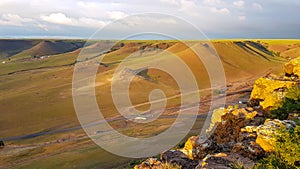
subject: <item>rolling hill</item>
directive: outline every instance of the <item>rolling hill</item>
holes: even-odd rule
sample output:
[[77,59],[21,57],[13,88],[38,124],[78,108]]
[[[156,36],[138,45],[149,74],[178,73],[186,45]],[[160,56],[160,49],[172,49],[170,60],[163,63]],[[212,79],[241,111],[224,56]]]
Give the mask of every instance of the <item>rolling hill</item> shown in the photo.
[[[0,151],[0,168],[51,168],[76,166],[80,168],[107,168],[126,163],[131,160],[114,156],[99,148],[85,135],[80,126],[74,108],[72,97],[72,77],[78,54],[82,51],[84,41],[78,40],[0,40],[0,125],[0,140],[4,138],[7,148]],[[161,63],[170,61],[171,55],[175,55],[186,63],[193,73],[199,86],[200,94],[204,97],[211,95],[210,83],[207,72],[201,61],[195,53],[183,43],[178,41],[124,41],[120,42],[107,51],[100,50],[109,45],[114,41],[91,41],[86,48],[86,59],[79,61],[86,65],[93,64],[100,64],[96,77],[96,85],[95,90],[99,107],[104,113],[105,117],[111,120],[110,124],[120,132],[130,136],[150,136],[163,131],[174,122],[174,111],[180,102],[178,85],[168,73],[154,69],[146,70],[147,78],[135,77],[130,85],[130,100],[140,111],[149,108],[149,93],[154,89],[161,89],[169,97],[167,105],[169,109],[163,114],[166,118],[159,119],[150,124],[142,125],[129,122],[123,119],[114,119],[120,116],[113,105],[111,94],[111,81],[114,73],[122,60],[128,56],[132,57],[125,62],[138,68],[132,70],[139,70],[144,63]],[[191,41],[192,49],[201,49],[204,55],[215,49],[220,57],[226,74],[227,85],[242,89],[252,84],[253,80],[268,73],[279,73],[287,59],[293,57],[299,53],[300,40],[289,41],[271,40],[213,40],[210,44],[200,41]],[[199,132],[199,128],[203,123],[203,119],[198,119],[195,131]],[[208,110],[204,103],[200,115]],[[175,68],[180,69],[177,65],[170,65]],[[51,55],[45,59],[40,57]],[[111,161],[117,161],[115,164],[111,164]]]
[[73,51],[84,46],[84,41],[72,41],[54,40],[43,40],[41,41],[32,47],[28,49],[22,51],[10,57],[14,60],[20,59],[36,57],[47,56],[52,55],[65,53]]
[[31,48],[39,42],[38,40],[17,40],[3,39],[1,40],[0,41],[0,59],[3,58],[7,58],[12,56],[23,51]]

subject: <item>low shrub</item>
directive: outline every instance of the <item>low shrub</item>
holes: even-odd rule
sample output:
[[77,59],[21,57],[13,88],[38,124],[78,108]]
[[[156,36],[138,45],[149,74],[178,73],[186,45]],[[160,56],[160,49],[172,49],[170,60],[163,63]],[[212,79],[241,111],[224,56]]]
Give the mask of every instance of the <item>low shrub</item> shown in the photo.
[[276,136],[277,142],[276,140],[275,148],[274,152],[273,152],[267,157],[261,160],[255,167],[255,169],[299,169],[300,167],[300,126],[298,126],[293,130],[288,130],[290,131],[282,130],[279,132],[280,134]]

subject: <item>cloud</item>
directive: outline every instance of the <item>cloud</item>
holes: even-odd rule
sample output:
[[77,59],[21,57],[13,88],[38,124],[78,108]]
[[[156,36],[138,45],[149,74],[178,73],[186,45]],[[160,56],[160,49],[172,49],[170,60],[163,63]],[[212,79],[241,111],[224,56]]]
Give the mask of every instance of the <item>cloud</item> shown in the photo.
[[69,25],[74,25],[74,20],[73,20],[65,15],[66,14],[60,13],[53,13],[47,16],[48,15],[42,15],[40,18],[45,21],[52,23],[58,24]]
[[97,7],[96,3],[92,2],[88,2],[80,1],[76,3],[78,4],[77,5],[82,8],[89,9],[93,8],[97,8]]
[[105,26],[106,24],[107,26],[107,23],[103,21],[97,19],[89,18],[81,18],[76,22],[75,26],[80,26],[94,28],[101,28]]
[[24,23],[30,22],[34,21],[30,18],[23,18],[18,15],[14,14],[10,14],[10,13],[8,14],[3,14],[0,19],[0,25],[4,25],[19,26],[23,26]]
[[158,15],[150,16],[144,15],[146,16],[131,16],[131,17],[127,19],[127,17],[125,20],[121,20],[121,24],[122,23],[128,26],[133,27],[137,26],[141,27],[141,25],[144,25],[145,27],[156,26],[154,27],[158,28],[157,25],[162,25],[160,24],[167,25],[172,25],[177,24],[177,20],[174,19],[170,17],[162,17]]
[[229,14],[230,12],[231,11],[227,8],[221,8],[219,9],[215,7],[212,7],[211,9],[210,7],[210,11],[214,13],[221,14]]
[[199,9],[197,3],[196,5],[196,1],[190,0],[160,0],[160,2],[177,7],[178,11],[182,12],[186,14],[194,16],[198,16],[199,14]]
[[242,15],[238,17],[238,20],[242,21],[246,20],[246,16]]
[[170,5],[179,6],[180,4],[181,3],[177,0],[160,0],[160,2],[169,4]]
[[71,18],[62,13],[53,13],[49,15],[42,15],[40,18],[44,21],[51,23],[59,24],[63,25],[76,26],[84,27],[99,28],[104,26],[107,24],[103,21],[99,20],[96,19],[83,17],[79,18]]
[[41,23],[37,24],[37,28],[38,27],[43,30],[48,31],[49,31],[48,26],[44,24],[39,24]]
[[194,1],[182,0],[180,2],[180,7],[179,11],[190,12],[195,12],[196,9],[197,11],[196,6],[197,6],[195,2]]
[[263,10],[263,8],[261,4],[257,3],[253,3],[252,5],[254,9],[261,11]]
[[234,0],[233,5],[239,8],[244,8],[245,2],[243,1],[235,1]]
[[0,3],[0,7],[4,6],[10,3],[13,3],[13,0],[1,0]]
[[128,16],[128,15],[120,11],[108,11],[107,14],[110,19],[117,20],[125,17]]
[[225,3],[221,0],[203,0],[203,4],[213,6],[221,5]]
[[[259,37],[269,37],[298,38],[300,35],[298,19],[300,14],[299,8],[300,4],[300,0],[291,0],[288,6],[286,2],[277,0],[253,0],[249,1],[243,0],[164,0],[142,1],[134,0],[130,3],[124,0],[96,1],[98,0],[68,0],[64,1],[58,0],[0,0],[0,5],[1,9],[0,16],[0,36],[15,35],[28,35],[37,34],[53,36],[55,35],[68,36],[87,36],[92,29],[102,27],[114,20],[131,14],[159,12],[177,16],[193,24],[212,36],[221,38],[228,35],[233,37],[237,36],[250,37],[254,36]],[[163,26],[156,28],[162,30],[166,29],[170,30],[172,29],[180,31],[180,27],[175,26],[170,24],[170,29]],[[167,22],[172,23],[172,20],[165,20],[160,17],[156,17],[157,20],[162,19],[158,22]],[[137,22],[147,23],[153,20],[148,19],[147,21],[132,21],[133,26]],[[248,21],[243,23],[244,20]]]

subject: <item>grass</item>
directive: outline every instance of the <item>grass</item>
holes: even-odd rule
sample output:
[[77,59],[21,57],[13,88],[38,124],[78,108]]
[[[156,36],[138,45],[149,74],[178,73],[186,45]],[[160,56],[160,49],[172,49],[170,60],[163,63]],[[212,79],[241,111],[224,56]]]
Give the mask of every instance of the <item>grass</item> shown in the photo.
[[296,169],[300,168],[299,160],[300,150],[299,142],[300,136],[300,126],[296,126],[295,129],[291,130],[291,129],[288,131],[284,129],[280,129],[279,132],[280,134],[276,136],[276,140],[275,149],[269,156],[261,160],[255,167],[255,169],[279,169],[277,168],[284,169]]
[[[73,107],[72,95],[71,91],[73,70],[74,66],[61,66],[75,62],[78,52],[73,52],[55,55],[42,60],[34,60],[20,61],[22,60],[9,61],[5,64],[0,64],[0,116],[0,134],[1,138],[33,133],[48,130],[61,129],[79,125],[76,114]],[[120,165],[130,161],[130,159],[122,158],[112,155],[99,148],[90,141],[84,139],[79,141],[71,141],[64,143],[49,145],[30,150],[25,150],[16,155],[12,152],[11,156],[0,156],[1,161],[0,166],[10,164],[17,160],[25,161],[14,168],[87,168],[102,167],[107,168]],[[213,44],[218,52],[223,62],[228,83],[232,82],[244,80],[261,76],[264,72],[270,68],[274,72],[280,71],[283,64],[281,60],[274,60],[268,61],[254,54],[240,48],[231,41],[213,41]],[[195,76],[200,90],[210,87],[210,83],[206,71],[201,62],[195,54],[182,43],[175,43],[164,53],[157,53],[145,52],[143,57],[133,57],[127,63],[137,67],[142,63],[159,63],[171,61],[172,57],[170,53],[174,53],[179,57],[188,65]],[[104,56],[105,63],[114,63],[106,68],[99,68],[96,80],[96,94],[99,107],[106,117],[113,117],[119,114],[113,106],[110,90],[111,86],[109,79],[111,78],[118,65],[117,61],[121,60],[125,57],[131,55],[136,49],[127,48],[114,51]],[[150,90],[159,88],[164,91],[166,96],[171,97],[179,93],[179,89],[174,79],[166,73],[155,69],[149,69],[149,76],[156,78],[158,82],[155,83],[139,79],[135,79],[131,84],[130,91],[130,97],[133,104],[144,104],[138,107],[139,110],[145,110],[149,108],[148,97]],[[163,131],[174,122],[174,119],[159,119],[150,124],[141,125],[131,124],[124,128],[120,128],[122,121],[113,122],[111,125],[126,135],[141,137],[148,137]],[[8,145],[20,145],[37,144],[56,140],[70,136],[75,137],[84,134],[82,130],[78,130],[69,132],[37,137],[31,139],[8,142]],[[133,40],[125,43],[139,43],[134,47],[138,48],[143,45],[155,44],[164,42],[171,43],[175,41],[151,41],[145,42]],[[203,123],[203,119],[198,119],[192,131],[194,135],[200,132]],[[181,102],[179,97],[168,99],[167,107],[172,107],[177,105]],[[202,91],[201,96],[209,95],[210,91]],[[21,70],[28,70],[8,75],[6,74],[14,72]],[[196,47],[200,47],[203,45],[194,41]],[[111,161],[115,161],[114,165]]]

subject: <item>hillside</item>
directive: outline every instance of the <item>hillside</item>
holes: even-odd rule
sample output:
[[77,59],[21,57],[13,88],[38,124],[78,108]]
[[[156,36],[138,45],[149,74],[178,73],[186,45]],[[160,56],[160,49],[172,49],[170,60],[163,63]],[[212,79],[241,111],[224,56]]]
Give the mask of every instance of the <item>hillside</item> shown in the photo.
[[65,53],[73,51],[84,46],[84,41],[73,41],[53,40],[44,40],[42,41],[41,41],[32,47],[28,49],[22,51],[16,54],[11,56],[10,58],[14,60],[19,59],[30,58],[34,57],[33,58],[44,56],[47,56],[52,55]]
[[[282,67],[288,58],[275,53],[280,49],[282,53],[293,49],[281,48],[267,45],[263,42],[244,40],[216,40],[211,42],[213,47],[201,41],[191,41],[192,48],[202,50],[204,54],[208,54],[214,47],[220,57],[223,64],[228,87],[216,92],[211,87],[207,72],[201,61],[195,53],[182,42],[174,41],[123,41],[113,45],[111,49],[102,51],[116,41],[91,41],[85,49],[85,54],[82,60],[77,60],[78,55],[82,52],[83,40],[1,40],[0,52],[6,57],[0,57],[0,139],[5,141],[6,147],[0,150],[0,168],[55,168],[59,167],[70,168],[74,166],[81,168],[110,168],[125,164],[132,160],[113,155],[96,146],[86,135],[80,126],[74,108],[72,96],[72,81],[75,64],[95,64],[99,65],[95,82],[95,93],[99,107],[113,128],[124,134],[134,137],[149,137],[166,130],[175,121],[180,103],[180,92],[175,80],[168,73],[151,68],[139,74],[136,70],[145,70],[147,63],[172,63],[172,57],[176,56],[185,62],[193,73],[198,84],[201,97],[201,109],[195,125],[189,135],[194,135],[200,131],[209,108],[211,95],[224,96],[224,91],[228,91],[227,104],[235,103],[239,100],[246,100],[249,95],[248,91],[257,78],[271,73],[276,74],[282,74]],[[153,89],[161,89],[168,98],[166,110],[162,113],[162,117],[148,124],[137,124],[122,118],[113,105],[111,94],[111,86],[113,74],[126,56],[130,56],[125,65],[134,77],[130,86],[129,96],[133,106],[140,110],[146,110],[150,107],[149,94]],[[181,70],[177,65],[169,65],[176,69]],[[283,46],[289,46],[288,42],[283,41]],[[268,44],[276,43],[269,39]],[[292,51],[299,51],[295,46]],[[275,42],[280,45],[280,40]],[[298,44],[299,40],[292,44]],[[117,161],[113,165],[111,161]]]
[[11,57],[12,56],[23,51],[33,47],[35,45],[40,42],[37,40],[10,40],[2,39],[4,40],[0,40],[0,59],[5,58]]
[[300,80],[298,79],[300,74],[300,56],[285,64],[284,69],[285,76],[273,76],[262,77],[256,80],[253,87],[250,98],[247,104],[231,105],[215,109],[212,113],[209,126],[204,134],[199,135],[188,138],[183,147],[166,151],[161,154],[159,159],[155,158],[149,158],[140,164],[135,166],[134,169],[163,168],[169,168],[166,166],[172,166],[173,168],[190,169],[194,168],[201,169],[232,169],[241,168],[250,169],[275,168],[298,169],[300,166],[299,162],[300,150],[300,125],[299,121],[300,105]]

